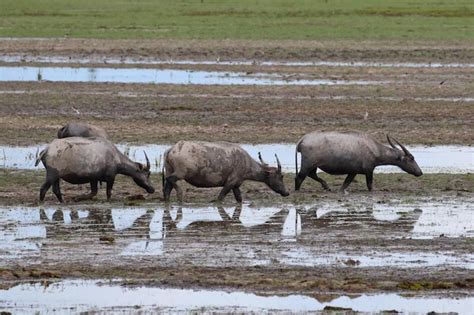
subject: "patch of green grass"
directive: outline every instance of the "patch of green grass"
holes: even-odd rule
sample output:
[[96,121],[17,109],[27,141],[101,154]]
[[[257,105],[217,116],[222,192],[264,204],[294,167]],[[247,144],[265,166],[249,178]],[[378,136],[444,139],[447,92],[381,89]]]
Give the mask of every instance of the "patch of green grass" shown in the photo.
[[427,0],[410,1],[406,0],[390,0],[384,1],[362,0],[245,0],[233,1],[211,0],[176,1],[124,0],[79,1],[71,0],[1,0],[0,5],[0,36],[55,37],[112,38],[237,39],[304,39],[409,40],[460,40],[473,39],[474,29],[474,2],[462,0],[449,1]]

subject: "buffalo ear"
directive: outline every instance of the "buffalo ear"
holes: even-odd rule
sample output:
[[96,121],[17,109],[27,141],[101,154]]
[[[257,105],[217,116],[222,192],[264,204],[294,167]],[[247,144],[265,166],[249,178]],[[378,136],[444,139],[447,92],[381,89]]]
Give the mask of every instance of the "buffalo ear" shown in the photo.
[[144,166],[140,163],[136,162],[136,164],[139,170],[142,171],[144,168]]

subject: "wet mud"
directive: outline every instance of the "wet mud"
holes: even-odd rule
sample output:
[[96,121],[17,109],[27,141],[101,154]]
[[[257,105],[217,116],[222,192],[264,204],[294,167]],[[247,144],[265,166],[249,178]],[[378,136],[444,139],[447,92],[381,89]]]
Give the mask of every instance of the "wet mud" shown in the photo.
[[141,206],[73,205],[68,206],[4,207],[0,210],[1,238],[0,256],[2,261],[1,280],[7,287],[26,280],[53,280],[57,278],[123,278],[125,284],[168,285],[177,287],[234,288],[270,293],[299,292],[310,294],[329,292],[429,291],[450,290],[457,292],[472,290],[474,282],[470,275],[474,266],[472,250],[473,224],[470,197],[461,201],[457,198],[428,202],[422,199],[407,201],[393,199],[382,203],[368,200],[354,204],[354,199],[313,203],[269,205],[257,205],[246,203],[240,206],[165,205],[145,204]]

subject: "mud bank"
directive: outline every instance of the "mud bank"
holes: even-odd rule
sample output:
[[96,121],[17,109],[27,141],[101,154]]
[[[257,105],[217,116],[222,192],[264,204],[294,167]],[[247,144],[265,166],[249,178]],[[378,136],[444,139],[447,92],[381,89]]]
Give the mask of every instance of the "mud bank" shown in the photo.
[[428,62],[432,61],[457,63],[472,62],[474,54],[473,43],[464,41],[447,42],[431,41],[364,41],[342,40],[335,41],[325,40],[316,41],[308,40],[280,40],[276,41],[268,40],[166,40],[162,39],[144,40],[72,39],[68,38],[1,38],[1,54],[20,54],[70,56],[82,58],[86,56],[96,55],[100,58],[104,56],[114,56],[119,59],[125,57],[182,60],[196,59],[201,60],[217,59],[224,60],[289,60],[293,61],[312,60],[351,61],[355,60],[374,61],[405,62],[409,60],[415,62]]
[[34,55],[22,54],[24,55],[9,54],[0,56],[0,63],[13,64],[88,64],[92,65],[97,64],[124,65],[144,65],[148,66],[161,65],[173,66],[180,65],[203,65],[210,66],[214,65],[235,66],[249,66],[253,65],[266,66],[305,67],[318,67],[322,66],[333,67],[353,67],[358,68],[362,67],[389,68],[474,68],[474,64],[470,63],[408,62],[385,62],[353,61],[349,62],[341,61],[263,61],[222,60],[171,60],[173,59],[163,60],[147,57],[136,58],[123,56],[119,58],[115,57],[101,56],[77,56],[45,55]]

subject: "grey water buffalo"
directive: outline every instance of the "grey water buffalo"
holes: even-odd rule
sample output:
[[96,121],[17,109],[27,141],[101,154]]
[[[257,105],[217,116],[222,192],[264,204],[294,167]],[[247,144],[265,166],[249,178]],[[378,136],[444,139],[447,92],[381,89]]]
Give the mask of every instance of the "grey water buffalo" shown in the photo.
[[[366,183],[369,191],[372,191],[373,173],[376,166],[383,165],[396,165],[406,172],[416,176],[421,176],[422,172],[416,162],[412,154],[397,140],[387,135],[387,139],[391,147],[383,145],[368,134],[354,131],[350,132],[321,132],[315,131],[304,136],[299,140],[296,146],[295,159],[296,170],[295,185],[295,190],[299,190],[302,183],[307,176],[317,181],[322,185],[324,189],[329,190],[329,186],[322,178],[318,177],[317,172],[318,168],[329,174],[336,175],[341,175],[348,174],[340,190],[344,192],[357,174],[364,174],[366,177]],[[298,173],[298,162],[297,155],[299,151],[301,154],[301,168]],[[396,147],[393,142],[397,143],[400,148]]]
[[57,138],[62,139],[60,138],[75,137],[100,137],[108,140],[108,136],[106,132],[103,128],[92,125],[81,123],[72,122],[67,124],[58,130]]
[[91,193],[88,195],[80,197],[79,199],[89,199],[95,196],[98,190],[98,181],[107,182],[106,191],[108,201],[111,197],[111,193],[116,174],[121,174],[132,177],[136,184],[144,189],[149,193],[153,193],[154,189],[150,181],[150,163],[145,152],[146,165],[132,161],[118,150],[111,142],[103,138],[93,138],[71,137],[70,138],[58,139],[53,140],[39,155],[35,164],[37,166],[41,160],[46,169],[46,179],[40,190],[40,201],[43,201],[46,193],[52,185],[53,192],[61,203],[63,200],[60,188],[60,178],[72,184],[81,184],[90,183]]
[[190,184],[199,187],[223,187],[218,197],[218,201],[222,201],[228,193],[232,190],[235,198],[238,203],[242,202],[241,192],[239,188],[244,180],[249,180],[263,182],[268,185],[271,189],[283,196],[288,196],[289,194],[284,184],[280,163],[277,158],[277,167],[272,167],[268,165],[260,158],[260,163],[256,162],[249,154],[238,145],[226,142],[201,142],[179,141],[166,152],[164,156],[163,189],[164,199],[168,201],[173,188],[177,191],[178,199],[182,202],[182,190],[177,184],[177,180],[184,180]]

